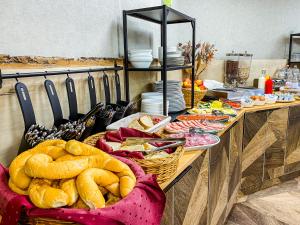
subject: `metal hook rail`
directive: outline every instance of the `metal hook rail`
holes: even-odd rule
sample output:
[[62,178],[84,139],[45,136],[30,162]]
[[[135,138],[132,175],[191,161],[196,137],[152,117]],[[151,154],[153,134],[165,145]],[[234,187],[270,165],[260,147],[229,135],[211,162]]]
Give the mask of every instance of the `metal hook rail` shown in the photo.
[[88,73],[92,72],[109,71],[114,71],[116,72],[124,69],[122,68],[124,67],[118,66],[115,64],[114,67],[108,67],[94,68],[88,69],[70,70],[50,71],[40,72],[36,72],[20,73],[2,74],[0,69],[0,88],[2,88],[3,80],[6,79],[16,79],[20,78],[37,77],[41,76],[46,77],[44,76],[61,75],[71,74]]

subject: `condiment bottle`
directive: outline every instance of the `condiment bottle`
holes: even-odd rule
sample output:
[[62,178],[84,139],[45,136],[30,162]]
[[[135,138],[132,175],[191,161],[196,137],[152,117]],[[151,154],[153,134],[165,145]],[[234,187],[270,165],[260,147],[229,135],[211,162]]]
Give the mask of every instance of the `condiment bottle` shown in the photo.
[[266,77],[265,86],[265,94],[272,94],[273,92],[273,82],[270,76],[269,75]]
[[259,78],[258,83],[258,87],[259,89],[263,89],[264,91],[265,87],[265,79],[266,71],[267,70],[263,69]]

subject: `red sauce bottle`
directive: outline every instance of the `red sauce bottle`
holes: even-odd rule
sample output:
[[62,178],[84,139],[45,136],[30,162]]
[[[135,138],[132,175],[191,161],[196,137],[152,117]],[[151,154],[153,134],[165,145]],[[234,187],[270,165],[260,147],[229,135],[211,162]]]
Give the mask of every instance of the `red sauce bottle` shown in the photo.
[[267,76],[266,78],[265,85],[265,94],[272,94],[273,92],[273,83],[271,78],[269,77],[271,76]]

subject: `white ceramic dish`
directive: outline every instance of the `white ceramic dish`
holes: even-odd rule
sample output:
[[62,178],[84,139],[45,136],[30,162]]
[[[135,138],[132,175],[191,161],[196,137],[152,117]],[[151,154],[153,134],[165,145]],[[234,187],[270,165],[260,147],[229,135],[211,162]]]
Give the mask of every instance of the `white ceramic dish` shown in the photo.
[[261,106],[266,104],[266,101],[255,100],[254,103],[255,106]]
[[[148,115],[150,114],[144,113],[135,113],[120,120],[114,123],[113,123],[106,127],[107,130],[117,130],[121,127],[128,127],[129,124],[135,119],[137,119],[144,115]],[[152,127],[149,129],[144,131],[147,132],[152,133],[157,131],[162,127],[169,123],[171,121],[171,117],[167,116],[159,115],[150,115],[152,117],[157,117],[163,120],[156,124]]]
[[151,56],[132,56],[134,57],[129,57],[129,61],[152,61],[153,59],[153,57]]
[[131,49],[130,51],[129,49],[129,54],[152,54],[152,49]]
[[152,62],[152,60],[150,61],[130,61],[133,67],[136,68],[149,68]]
[[272,104],[276,103],[276,102],[278,98],[278,96],[276,95],[271,94],[267,94],[265,95],[266,103],[267,104]]

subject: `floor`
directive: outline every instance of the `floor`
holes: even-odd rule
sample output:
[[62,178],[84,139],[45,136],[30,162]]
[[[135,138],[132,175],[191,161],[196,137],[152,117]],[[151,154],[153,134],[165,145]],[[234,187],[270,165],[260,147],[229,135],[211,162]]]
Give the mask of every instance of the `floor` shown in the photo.
[[235,205],[231,213],[228,218],[226,225],[300,225],[300,176],[298,178],[256,193],[248,196],[244,199],[240,199],[238,204]]

